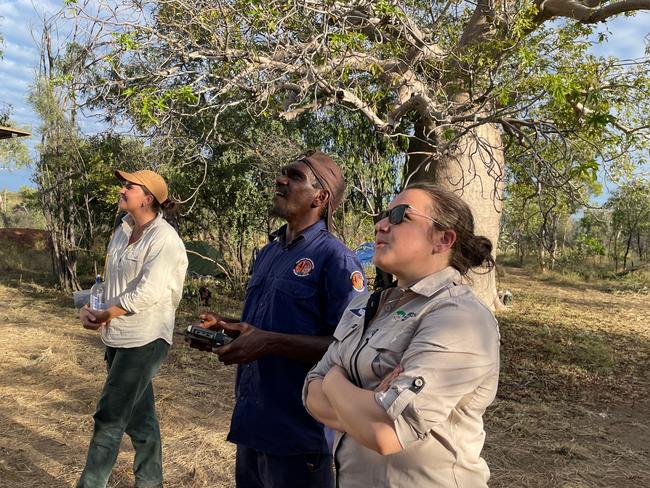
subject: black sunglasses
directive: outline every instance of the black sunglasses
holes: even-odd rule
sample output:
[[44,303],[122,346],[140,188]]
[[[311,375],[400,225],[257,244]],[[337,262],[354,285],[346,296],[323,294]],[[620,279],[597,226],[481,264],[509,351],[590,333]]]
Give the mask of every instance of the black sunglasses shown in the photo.
[[390,225],[396,225],[401,224],[404,220],[407,210],[411,210],[415,214],[424,217],[438,225],[443,226],[440,222],[432,218],[408,204],[401,204],[397,205],[391,209],[382,211],[378,215],[379,218],[378,221],[388,218]]

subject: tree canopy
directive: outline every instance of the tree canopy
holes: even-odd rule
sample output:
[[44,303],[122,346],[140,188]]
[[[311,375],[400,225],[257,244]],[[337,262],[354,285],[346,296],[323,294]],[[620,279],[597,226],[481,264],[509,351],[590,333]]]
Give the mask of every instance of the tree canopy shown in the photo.
[[[412,179],[428,179],[460,193],[473,209],[479,232],[497,242],[503,200],[507,195],[536,196],[542,232],[552,236],[554,208],[568,214],[597,190],[596,174],[636,163],[647,148],[650,129],[648,58],[624,61],[593,55],[589,47],[607,36],[594,39],[594,25],[618,15],[650,9],[650,0],[620,1],[578,0],[451,1],[383,0],[372,1],[256,0],[67,0],[64,15],[79,34],[66,62],[73,68],[78,102],[101,110],[110,121],[133,121],[138,131],[154,140],[170,171],[186,182],[186,196],[210,200],[209,190],[200,190],[228,159],[264,171],[264,158],[255,156],[260,134],[285,133],[286,146],[296,149],[315,144],[339,154],[370,212],[385,203],[385,195],[374,201],[367,194],[392,192]],[[494,296],[494,276],[487,283],[488,294]],[[243,171],[245,181],[256,181],[251,173]]]

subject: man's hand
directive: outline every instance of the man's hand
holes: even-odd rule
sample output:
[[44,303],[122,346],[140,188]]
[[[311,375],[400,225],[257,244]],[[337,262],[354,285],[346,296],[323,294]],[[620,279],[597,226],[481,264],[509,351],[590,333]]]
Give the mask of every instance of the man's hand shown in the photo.
[[[213,330],[221,330],[223,327],[219,324],[224,321],[221,316],[211,311],[209,311],[199,315],[200,325],[205,328]],[[195,341],[185,336],[185,342],[192,348],[207,352],[212,352],[212,348],[210,345],[203,342]]]
[[235,335],[239,332],[239,336],[231,343],[215,349],[214,351],[218,356],[220,361],[227,365],[249,363],[267,354],[268,353],[269,333],[244,322],[234,323],[228,323],[221,321],[217,324],[227,335]]
[[209,311],[199,315],[200,322],[202,327],[209,329],[216,330],[221,330],[222,328],[219,322],[223,322],[223,318],[219,315],[211,311]]
[[106,325],[105,321],[103,322],[97,319],[97,311],[91,311],[88,305],[85,305],[80,311],[80,317],[82,324],[85,329],[93,330],[97,330],[104,325]]

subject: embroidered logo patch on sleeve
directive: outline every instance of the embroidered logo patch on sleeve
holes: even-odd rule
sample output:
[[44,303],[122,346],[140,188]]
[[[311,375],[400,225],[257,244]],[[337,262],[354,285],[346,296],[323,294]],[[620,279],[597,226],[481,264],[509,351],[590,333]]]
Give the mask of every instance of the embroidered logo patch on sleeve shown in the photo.
[[352,286],[357,292],[361,292],[365,290],[365,285],[363,275],[360,271],[353,271],[350,278],[351,280]]
[[296,276],[304,277],[309,275],[314,269],[314,264],[312,260],[308,258],[301,258],[296,262],[294,267],[293,272]]

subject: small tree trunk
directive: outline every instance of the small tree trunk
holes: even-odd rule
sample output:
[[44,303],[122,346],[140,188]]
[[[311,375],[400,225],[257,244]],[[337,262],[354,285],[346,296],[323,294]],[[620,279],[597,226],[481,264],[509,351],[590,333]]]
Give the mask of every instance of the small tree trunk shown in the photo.
[[541,274],[545,274],[547,270],[546,263],[545,248],[543,238],[541,235],[538,244],[538,262],[540,269]]
[[618,242],[620,235],[621,231],[619,229],[614,235],[614,243],[613,241],[614,247],[614,264],[615,268],[614,271],[618,273],[618,264],[619,260],[618,249]]
[[552,220],[552,224],[550,240],[550,248],[549,252],[550,262],[549,266],[551,270],[555,270],[555,263],[557,258],[556,253],[557,255],[557,233],[558,219],[557,215],[553,215]]
[[625,254],[624,252],[623,263],[623,269],[626,269],[627,264],[627,260],[631,244],[632,238],[632,234],[631,232],[627,240]]
[[571,216],[569,213],[567,216],[562,235],[562,242],[561,249],[562,253],[564,253],[566,249],[567,240],[567,236],[571,220],[570,221]]

